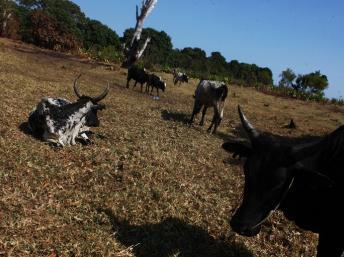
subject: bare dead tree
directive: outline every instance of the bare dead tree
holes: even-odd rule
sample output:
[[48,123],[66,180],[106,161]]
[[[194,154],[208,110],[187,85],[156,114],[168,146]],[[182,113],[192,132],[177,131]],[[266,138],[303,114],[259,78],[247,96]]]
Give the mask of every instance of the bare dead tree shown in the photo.
[[153,9],[156,4],[158,0],[142,0],[142,5],[140,15],[139,14],[138,6],[136,6],[136,24],[133,36],[131,41],[129,47],[125,47],[125,52],[126,58],[124,62],[122,64],[123,67],[127,67],[127,68],[134,64],[142,55],[151,39],[148,37],[143,45],[141,49],[139,49],[139,44],[143,27],[143,24],[145,19]]
[[7,24],[12,15],[11,5],[10,0],[0,0],[0,36],[4,36],[6,32],[7,26]]

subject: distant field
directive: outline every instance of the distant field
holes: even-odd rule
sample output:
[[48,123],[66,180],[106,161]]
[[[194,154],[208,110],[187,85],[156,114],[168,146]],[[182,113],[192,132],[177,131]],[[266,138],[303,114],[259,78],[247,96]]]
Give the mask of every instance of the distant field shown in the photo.
[[[314,256],[317,239],[315,234],[298,229],[278,212],[271,216],[257,237],[247,238],[234,234],[229,227],[229,219],[240,202],[243,185],[243,176],[240,162],[231,158],[220,146],[227,137],[240,135],[240,125],[236,107],[240,103],[247,116],[258,129],[280,135],[295,137],[326,134],[344,123],[344,107],[292,100],[266,95],[251,89],[230,85],[230,92],[225,111],[225,116],[217,135],[207,135],[206,130],[213,112],[209,109],[205,127],[198,127],[199,118],[190,129],[185,123],[192,111],[194,90],[198,81],[194,80],[181,86],[173,86],[171,74],[160,74],[167,82],[167,89],[158,102],[148,95],[139,92],[139,87],[126,89],[126,70],[93,63],[87,60],[44,50],[0,38],[0,256],[213,256]],[[96,133],[93,145],[86,146],[78,145],[61,149],[55,149],[29,135],[26,123],[28,114],[43,96],[60,96],[74,101],[72,85],[75,78],[79,73],[83,74],[80,80],[80,89],[84,94],[97,95],[109,81],[111,87],[109,95],[105,99],[106,109],[100,113],[101,126],[92,130]],[[298,127],[294,131],[283,127],[293,118]]]

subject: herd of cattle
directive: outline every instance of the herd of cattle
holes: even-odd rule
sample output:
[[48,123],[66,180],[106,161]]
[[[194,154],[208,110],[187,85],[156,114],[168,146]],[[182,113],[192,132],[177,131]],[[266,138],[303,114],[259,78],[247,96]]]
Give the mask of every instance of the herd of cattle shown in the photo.
[[[259,233],[261,226],[273,210],[280,209],[289,220],[293,220],[299,227],[319,234],[319,239],[317,253],[318,257],[341,257],[344,250],[344,211],[343,207],[344,189],[344,125],[328,135],[322,138],[306,144],[296,144],[280,137],[268,136],[261,133],[250,123],[238,105],[238,110],[242,125],[248,136],[248,141],[233,141],[224,143],[222,147],[234,155],[245,159],[244,169],[245,177],[245,183],[242,203],[232,218],[230,224],[234,231],[245,236],[253,236]],[[97,111],[106,108],[103,104],[98,103],[109,93],[109,85],[98,97],[92,97],[80,94],[77,84],[80,74],[74,82],[74,91],[78,99],[75,103],[62,98],[44,97],[29,115],[29,126],[33,133],[46,141],[59,146],[73,145],[78,141],[85,143],[90,143],[88,136],[90,128],[99,126]],[[203,125],[206,112],[209,107],[214,107],[214,114],[208,131],[215,133],[222,120],[225,103],[228,93],[228,86],[222,82],[206,80],[201,80],[195,90],[193,111],[189,123],[192,124],[195,116],[203,109],[200,125]],[[137,83],[141,83],[141,93],[145,84],[147,94],[155,88],[159,96],[159,89],[166,91],[166,83],[160,77],[148,72],[144,69],[133,66],[128,71],[126,88],[129,88],[129,82],[133,79]],[[186,74],[173,71],[173,83],[189,82]]]

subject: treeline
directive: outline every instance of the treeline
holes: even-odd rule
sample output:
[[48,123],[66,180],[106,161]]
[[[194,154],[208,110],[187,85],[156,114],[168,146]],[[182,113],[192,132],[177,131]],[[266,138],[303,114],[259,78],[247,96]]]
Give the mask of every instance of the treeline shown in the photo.
[[94,58],[107,59],[113,61],[120,61],[122,57],[121,42],[119,37],[116,32],[100,22],[89,18],[81,11],[79,6],[68,0],[0,0],[0,35],[15,39],[19,39],[36,45],[42,47],[59,51],[69,51],[87,54]]
[[[89,55],[94,58],[120,63],[123,59],[123,47],[129,43],[132,37],[133,29],[127,29],[121,39],[115,31],[98,21],[90,19],[81,11],[79,6],[68,0],[0,0],[0,13],[11,13],[10,17],[0,17],[0,35],[21,40],[42,47],[60,51],[71,51]],[[178,68],[186,72],[192,76],[200,78],[219,79],[252,86],[257,84],[266,85],[272,84],[272,71],[268,68],[261,68],[254,64],[241,63],[235,60],[229,62],[218,52],[214,52],[208,57],[203,49],[197,48],[174,49],[170,36],[163,31],[159,31],[149,28],[143,30],[142,38],[150,36],[152,40],[148,46],[141,61],[144,66],[154,69],[167,70]]]
[[[261,68],[254,64],[241,63],[236,60],[234,60],[227,62],[220,52],[212,52],[208,57],[205,51],[199,48],[193,48],[189,47],[182,49],[174,49],[171,40],[170,36],[163,31],[159,32],[150,28],[146,29],[143,29],[142,36],[142,42],[144,42],[146,37],[150,37],[151,41],[146,50],[142,59],[143,65],[149,68],[153,68],[161,70],[170,70],[173,68],[177,68],[187,73],[193,77],[201,78],[214,79],[229,81],[233,83],[254,86],[258,84],[263,85],[272,85],[273,83],[271,70],[268,68]],[[132,37],[134,30],[132,29],[127,29],[121,39],[122,43],[128,45]]]

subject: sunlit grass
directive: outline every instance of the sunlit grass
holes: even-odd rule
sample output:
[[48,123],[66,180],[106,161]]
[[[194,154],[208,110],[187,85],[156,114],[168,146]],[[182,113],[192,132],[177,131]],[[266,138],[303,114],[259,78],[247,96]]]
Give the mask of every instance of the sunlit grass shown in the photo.
[[[139,88],[125,90],[126,71],[117,67],[113,69],[69,56],[63,56],[1,39],[0,52],[0,255],[11,256],[243,256],[311,256],[315,254],[316,235],[299,230],[279,213],[275,213],[269,220],[258,237],[246,238],[234,234],[229,228],[229,219],[241,199],[243,176],[239,162],[230,158],[221,148],[222,141],[229,135],[238,135],[240,127],[236,107],[240,102],[249,119],[260,129],[287,136],[320,135],[328,132],[344,122],[343,107],[302,102],[268,96],[253,90],[230,85],[230,94],[226,105],[225,116],[217,135],[207,135],[206,128],[213,112],[209,110],[205,127],[194,126],[189,128],[185,123],[192,111],[193,100],[192,95],[198,81],[193,80],[187,85],[173,86],[171,74],[160,74],[168,82],[168,88],[157,102],[147,95],[139,93]],[[74,100],[72,82],[79,73],[83,74],[80,81],[82,93],[95,95],[109,82],[111,86],[110,93],[104,101],[107,108],[100,113],[101,127],[93,129],[95,133],[92,145],[86,146],[78,145],[61,149],[53,148],[28,134],[25,125],[29,113],[42,96],[59,96]],[[299,128],[290,131],[284,127],[292,117]]]

